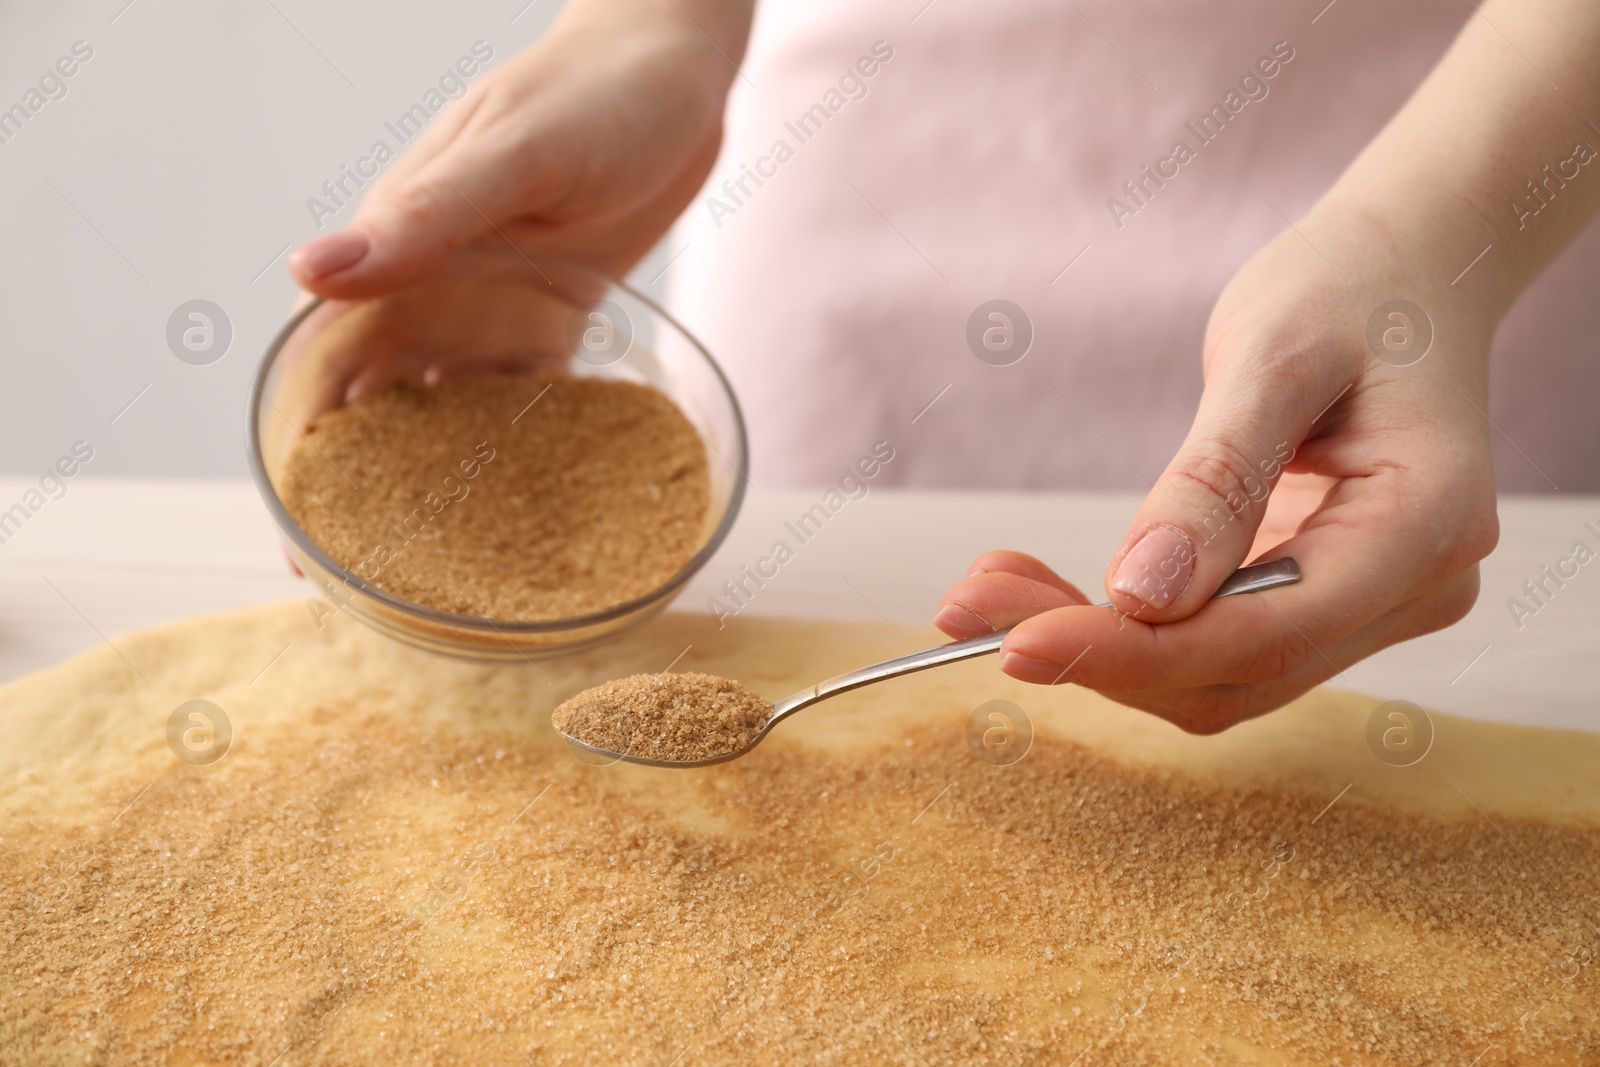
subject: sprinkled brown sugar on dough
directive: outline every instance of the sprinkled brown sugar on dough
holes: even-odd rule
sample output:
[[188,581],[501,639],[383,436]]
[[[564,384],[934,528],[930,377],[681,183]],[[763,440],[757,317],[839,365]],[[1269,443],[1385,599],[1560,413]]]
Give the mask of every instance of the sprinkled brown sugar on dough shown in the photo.
[[649,386],[620,381],[566,377],[463,379],[424,389],[402,386],[376,393],[324,415],[289,458],[282,486],[282,502],[309,536],[335,560],[392,595],[440,610],[504,620],[539,621],[595,612],[654,591],[682,567],[703,542],[709,498],[708,459],[695,429],[667,397]]
[[[1517,819],[1438,821],[1341,803],[1311,825],[1327,798],[1198,788],[1179,775],[1128,770],[1069,743],[1041,737],[1025,761],[1001,772],[966,757],[961,738],[934,726],[848,756],[783,748],[692,774],[654,774],[677,808],[614,787],[615,775],[523,738],[408,732],[375,715],[341,738],[260,737],[273,762],[166,771],[115,823],[86,830],[13,826],[0,846],[0,1062],[216,1062],[290,1065],[365,1062],[662,1064],[780,1062],[976,1064],[1144,1064],[1469,1062],[1492,1043],[1491,1063],[1581,1064],[1600,1056],[1595,966],[1592,906],[1600,864],[1600,834]],[[131,797],[145,781],[106,783],[110,796]],[[513,821],[546,784],[550,793]]]
[[593,747],[608,751],[667,761],[701,761],[743,751],[763,728],[773,708],[770,702],[736,682],[704,673],[635,674],[584,691],[557,707],[552,715],[552,725],[563,733]]

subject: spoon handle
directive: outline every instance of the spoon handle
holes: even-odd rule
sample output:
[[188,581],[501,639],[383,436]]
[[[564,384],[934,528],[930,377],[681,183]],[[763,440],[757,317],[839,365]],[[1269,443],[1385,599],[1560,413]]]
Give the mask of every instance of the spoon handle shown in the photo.
[[[775,709],[772,722],[820,700],[890,678],[997,652],[1010,631],[1006,629],[922,650],[867,666],[822,682],[811,689],[786,698]],[[1223,582],[1212,599],[1264,590],[1298,582],[1302,576],[1295,559],[1286,557],[1241,568]]]

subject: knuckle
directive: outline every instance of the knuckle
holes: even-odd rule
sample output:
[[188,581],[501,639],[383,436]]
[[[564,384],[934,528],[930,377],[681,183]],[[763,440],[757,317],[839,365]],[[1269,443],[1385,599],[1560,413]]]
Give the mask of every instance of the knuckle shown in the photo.
[[1184,710],[1177,724],[1184,732],[1199,736],[1211,736],[1225,731],[1255,713],[1256,692],[1246,685],[1226,685],[1209,687],[1194,693],[1192,700]]
[[1478,506],[1469,518],[1460,540],[1460,547],[1469,564],[1475,564],[1489,555],[1498,544],[1500,530],[1497,511],[1492,501],[1486,506]]
[[1177,724],[1183,732],[1196,736],[1213,736],[1226,730],[1231,724],[1223,720],[1207,720],[1185,719]]
[[1284,631],[1274,633],[1255,647],[1244,662],[1236,680],[1243,683],[1252,684],[1274,681],[1285,677],[1304,666],[1317,654],[1311,641],[1296,632]]
[[1190,516],[1202,540],[1209,540],[1251,507],[1265,500],[1269,487],[1269,481],[1259,473],[1254,462],[1233,444],[1213,439],[1179,457],[1167,473],[1179,486],[1198,493],[1204,513]]
[[1181,711],[1185,721],[1173,720],[1187,732],[1200,735],[1211,735],[1223,732],[1242,722],[1281,708],[1311,688],[1311,683],[1290,682],[1275,684],[1231,684],[1211,686],[1192,692],[1188,706]]
[[1481,586],[1481,576],[1477,565],[1472,565],[1468,571],[1445,592],[1441,599],[1438,608],[1439,614],[1438,625],[1432,629],[1441,629],[1451,626],[1460,621],[1468,614],[1477,601]]
[[436,215],[440,208],[442,198],[437,184],[412,181],[397,191],[391,203],[395,211],[404,221],[413,223],[427,220]]
[[1474,500],[1464,506],[1453,509],[1456,513],[1442,524],[1453,528],[1433,558],[1434,574],[1440,579],[1454,576],[1474,566],[1491,553],[1499,541],[1499,522],[1493,498],[1482,500]]
[[444,204],[441,187],[438,183],[410,180],[386,190],[381,200],[371,206],[370,212],[381,216],[387,226],[401,233],[426,232],[441,214]]

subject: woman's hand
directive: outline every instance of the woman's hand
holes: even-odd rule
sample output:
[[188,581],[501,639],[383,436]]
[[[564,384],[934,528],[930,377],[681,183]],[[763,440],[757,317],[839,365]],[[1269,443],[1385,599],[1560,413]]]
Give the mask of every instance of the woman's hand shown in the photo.
[[[1148,497],[1106,574],[1114,610],[1085,606],[1087,598],[1036,560],[1014,553],[987,553],[946,596],[937,624],[954,638],[1015,626],[1002,651],[1001,669],[1031,683],[1075,682],[1204,734],[1273,709],[1381,648],[1449,625],[1463,616],[1477,596],[1477,564],[1498,536],[1483,373],[1492,325],[1454,298],[1404,287],[1382,233],[1354,221],[1317,215],[1271,242],[1236,275],[1214,309],[1205,346],[1206,385],[1194,428]],[[1367,324],[1376,309],[1398,296],[1428,307],[1435,335],[1424,358],[1408,367],[1385,362],[1368,347]],[[1244,562],[1289,555],[1300,561],[1304,578],[1293,587],[1210,602],[1220,583]],[[1427,323],[1386,320],[1389,361],[1416,357]]]
[[[438,300],[441,287],[455,285],[471,301],[476,267],[493,261],[472,250],[538,252],[579,262],[614,276],[623,275],[653,246],[701,186],[719,151],[725,98],[748,34],[751,0],[574,0],[540,43],[491,71],[441,114],[371,187],[347,228],[312,240],[289,255],[290,272],[305,289],[336,302],[320,312],[328,319],[342,313],[341,301],[385,297],[384,321],[405,318],[393,295],[422,285],[422,304]],[[469,364],[462,355],[440,355],[436,345],[406,343],[364,360],[329,361],[314,392],[334,399],[317,404],[317,411],[402,380],[419,384],[455,373],[503,373],[514,368],[500,351]]]
[[[509,238],[526,248],[580,261],[604,271],[622,273],[648,251],[699,188],[717,156],[725,97],[748,30],[749,4],[719,0],[677,4],[656,0],[592,0],[572,6],[538,44],[491,71],[435,122],[373,185],[347,229],[314,239],[293,252],[288,263],[297,281],[314,293],[336,299],[389,293],[423,278],[449,254],[474,241]],[[690,16],[725,44],[713,45]]]

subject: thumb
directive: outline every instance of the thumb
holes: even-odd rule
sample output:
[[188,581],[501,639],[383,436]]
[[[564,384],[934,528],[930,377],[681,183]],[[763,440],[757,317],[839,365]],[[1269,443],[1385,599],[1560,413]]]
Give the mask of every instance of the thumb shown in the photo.
[[494,161],[471,162],[468,152],[446,150],[415,170],[398,173],[375,185],[361,204],[353,221],[345,229],[310,240],[290,254],[287,265],[299,285],[326,298],[357,299],[386,294],[409,286],[430,274],[450,253],[493,229],[504,204],[503,186],[496,188]]
[[1268,496],[1308,429],[1309,418],[1295,405],[1268,394],[1263,382],[1237,379],[1206,391],[1192,429],[1178,453],[1147,496],[1107,571],[1107,588],[1113,607],[1142,621],[1163,622],[1188,617],[1209,600],[1223,581],[1245,561],[1266,510]]

